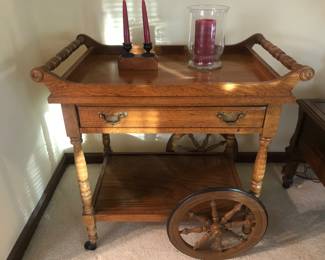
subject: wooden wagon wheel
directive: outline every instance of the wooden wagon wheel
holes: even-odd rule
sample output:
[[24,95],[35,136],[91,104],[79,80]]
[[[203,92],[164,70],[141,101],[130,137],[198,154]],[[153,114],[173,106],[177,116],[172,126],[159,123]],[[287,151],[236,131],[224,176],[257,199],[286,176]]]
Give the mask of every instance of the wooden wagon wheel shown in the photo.
[[223,259],[233,257],[249,249],[258,243],[262,238],[267,228],[268,219],[266,210],[260,201],[253,195],[243,191],[235,189],[223,188],[210,188],[191,195],[183,200],[172,213],[168,220],[167,229],[169,239],[176,248],[183,253],[189,256],[200,259]]
[[[229,157],[234,159],[237,157],[238,149],[238,144],[235,135],[231,134],[222,134],[223,140],[217,143],[209,144],[211,138],[212,138],[213,134],[206,134],[202,142],[199,142],[193,134],[172,134],[169,139],[166,146],[166,152],[176,152],[178,147],[189,152],[211,152],[220,147],[224,146],[224,153],[228,155]],[[180,144],[180,140],[186,135],[190,140],[192,144],[192,147],[184,147]]]

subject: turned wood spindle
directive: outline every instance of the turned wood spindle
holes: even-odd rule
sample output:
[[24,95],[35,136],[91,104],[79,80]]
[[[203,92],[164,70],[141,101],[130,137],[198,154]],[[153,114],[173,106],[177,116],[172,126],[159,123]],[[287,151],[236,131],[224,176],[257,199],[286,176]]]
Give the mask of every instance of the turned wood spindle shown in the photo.
[[299,76],[301,80],[305,81],[309,80],[313,78],[315,74],[315,72],[312,68],[300,64],[294,59],[288,55],[282,50],[278,47],[266,39],[265,38],[262,34],[257,34],[255,37],[256,43],[260,44],[263,48],[267,51],[276,59],[280,62],[287,68],[290,70],[296,71],[300,71]]
[[75,165],[77,173],[77,176],[80,192],[83,208],[83,219],[87,229],[88,237],[90,242],[95,245],[97,240],[96,221],[94,215],[94,211],[92,203],[92,194],[89,181],[88,176],[87,166],[82,147],[82,138],[71,138],[71,144],[73,145],[74,153]]
[[65,60],[77,49],[84,43],[85,39],[83,36],[79,36],[79,37],[67,46],[62,50],[54,57],[45,64],[44,66],[46,70],[51,71],[58,67],[61,63]]
[[261,193],[262,185],[265,173],[267,160],[267,155],[268,147],[271,141],[271,138],[261,137],[259,143],[260,146],[258,152],[254,166],[253,174],[251,184],[251,191],[258,197],[259,197]]

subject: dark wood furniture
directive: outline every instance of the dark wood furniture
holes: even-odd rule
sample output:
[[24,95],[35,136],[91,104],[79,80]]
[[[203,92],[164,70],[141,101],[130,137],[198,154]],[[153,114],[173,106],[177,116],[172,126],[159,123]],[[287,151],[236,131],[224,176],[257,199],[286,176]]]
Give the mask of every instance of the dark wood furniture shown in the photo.
[[299,106],[299,116],[296,130],[286,150],[288,161],[283,170],[283,186],[288,189],[293,183],[293,179],[296,173],[299,163],[305,162],[309,164],[320,180],[325,186],[325,100],[315,99],[299,100],[297,102]]
[[[132,71],[118,70],[117,60],[122,50],[122,46],[105,46],[82,34],[43,66],[33,69],[31,75],[35,81],[44,83],[50,91],[49,103],[61,103],[67,133],[74,148],[75,163],[83,208],[83,219],[89,239],[84,248],[91,250],[96,248],[97,236],[96,221],[165,221],[169,215],[168,234],[172,243],[183,253],[199,258],[214,257],[221,258],[233,256],[248,249],[261,239],[267,227],[267,215],[259,200],[266,166],[267,148],[277,130],[282,104],[295,101],[291,91],[299,81],[312,79],[314,72],[310,67],[301,65],[267,40],[259,33],[240,43],[225,47],[222,69],[212,71],[199,71],[191,69],[187,66],[188,52],[184,46],[156,46],[155,51],[159,58],[158,71]],[[174,133],[166,146],[170,154],[153,155],[112,155],[109,138],[111,133]],[[254,134],[260,134],[259,148],[252,176],[250,192],[243,192],[232,159],[235,149],[235,134]],[[192,133],[219,133],[225,137],[225,155],[176,155],[175,144],[183,135]],[[94,193],[90,189],[87,168],[82,147],[82,133],[102,133],[105,153],[104,165]],[[255,44],[259,44],[287,68],[291,71],[282,77],[275,71],[252,49]],[[80,46],[86,46],[86,50],[74,64],[60,78],[54,70]],[[190,245],[181,235],[205,234]],[[235,244],[226,245],[222,235],[233,237]],[[184,222],[191,224],[195,220],[197,226],[179,229]],[[211,241],[216,242],[216,248],[206,248]],[[205,145],[196,145],[200,152]]]

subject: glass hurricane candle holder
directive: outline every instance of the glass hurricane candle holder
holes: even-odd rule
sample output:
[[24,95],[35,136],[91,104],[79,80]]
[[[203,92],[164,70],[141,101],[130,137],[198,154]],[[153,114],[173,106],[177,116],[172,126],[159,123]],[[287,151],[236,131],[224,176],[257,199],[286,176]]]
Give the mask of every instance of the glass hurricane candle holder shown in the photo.
[[190,56],[189,66],[198,69],[213,69],[220,68],[222,64],[220,59],[223,53],[225,42],[225,33],[224,28],[226,15],[229,9],[229,7],[221,5],[194,5],[189,7],[190,15],[190,28],[188,45]]

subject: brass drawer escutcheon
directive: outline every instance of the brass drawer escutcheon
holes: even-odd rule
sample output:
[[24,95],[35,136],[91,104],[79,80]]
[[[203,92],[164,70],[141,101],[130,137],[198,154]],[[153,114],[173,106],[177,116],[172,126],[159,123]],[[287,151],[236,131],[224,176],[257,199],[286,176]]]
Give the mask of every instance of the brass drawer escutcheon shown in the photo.
[[122,119],[127,117],[128,115],[128,113],[126,112],[118,112],[110,114],[107,114],[102,112],[100,113],[99,114],[99,118],[100,118],[107,123],[109,123],[113,125],[118,124],[121,120]]
[[228,124],[233,124],[235,123],[242,118],[244,118],[246,115],[246,113],[242,112],[219,112],[215,115],[224,122]]

